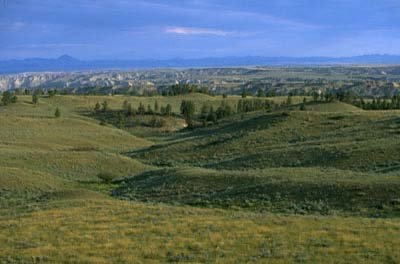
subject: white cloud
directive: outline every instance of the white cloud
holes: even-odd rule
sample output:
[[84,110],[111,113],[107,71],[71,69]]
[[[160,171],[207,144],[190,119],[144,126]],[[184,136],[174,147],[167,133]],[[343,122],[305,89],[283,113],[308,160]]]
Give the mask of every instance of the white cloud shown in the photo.
[[234,32],[215,29],[204,28],[186,27],[167,27],[165,31],[166,33],[170,34],[189,35],[208,35],[221,36],[225,36],[233,34],[233,33]]
[[0,30],[7,31],[18,31],[22,29],[27,26],[27,24],[23,22],[19,21],[14,21],[16,22],[12,22],[0,23]]

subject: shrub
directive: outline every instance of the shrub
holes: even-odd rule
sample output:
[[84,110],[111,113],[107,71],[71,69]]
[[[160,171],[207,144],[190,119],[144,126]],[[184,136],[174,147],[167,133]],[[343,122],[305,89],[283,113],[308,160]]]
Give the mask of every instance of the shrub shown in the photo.
[[4,93],[3,91],[3,95],[1,100],[3,104],[4,105],[8,105],[12,103],[16,103],[17,101],[17,97],[10,92],[9,91],[5,91]]
[[97,177],[104,183],[108,183],[112,182],[112,181],[115,177],[116,176],[112,174],[107,172],[102,172],[98,174],[97,173]]
[[54,113],[55,117],[55,118],[59,118],[61,115],[60,109],[57,107],[55,111],[55,115]]
[[37,104],[39,100],[39,98],[37,94],[36,93],[32,95],[32,102],[33,104]]

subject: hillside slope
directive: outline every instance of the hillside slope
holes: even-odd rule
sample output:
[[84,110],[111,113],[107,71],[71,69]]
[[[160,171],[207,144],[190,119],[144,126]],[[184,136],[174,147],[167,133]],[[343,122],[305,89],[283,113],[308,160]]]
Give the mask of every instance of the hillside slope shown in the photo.
[[[330,167],[363,171],[396,171],[400,169],[400,121],[398,111],[347,111],[354,108],[344,104],[324,105],[322,111],[278,111],[269,113],[261,112],[246,115],[243,119],[236,117],[220,122],[218,125],[189,132],[163,144],[154,145],[147,149],[131,152],[131,156],[156,165],[176,166],[185,164],[200,167],[219,169],[234,170],[260,169],[272,167]],[[340,110],[343,105],[347,108]],[[335,111],[326,111],[333,108]]]

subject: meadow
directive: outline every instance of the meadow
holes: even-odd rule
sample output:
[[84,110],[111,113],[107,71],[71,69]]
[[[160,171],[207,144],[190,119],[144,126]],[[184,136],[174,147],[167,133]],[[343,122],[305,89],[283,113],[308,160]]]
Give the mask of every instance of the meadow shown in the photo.
[[[308,96],[304,109],[300,109],[303,97],[293,97],[291,104],[277,108],[230,115],[213,123],[191,129],[186,127],[180,108],[182,100],[191,100],[195,106],[195,115],[200,115],[203,104],[217,108],[224,102],[234,108],[242,98],[230,95],[226,98],[201,94],[189,94],[174,96],[135,97],[131,96],[57,95],[53,97],[41,96],[36,104],[32,104],[32,96],[18,96],[17,103],[0,107],[0,263],[282,263],[399,263],[400,233],[400,110],[366,111],[342,102],[314,102]],[[94,113],[95,104],[108,102],[108,111],[118,113],[126,102],[137,108],[140,103],[147,107],[172,105],[172,115],[135,115],[133,125],[115,126],[115,120]],[[165,128],[142,125],[155,116],[165,120]],[[280,106],[288,97],[266,98]],[[98,174],[107,174],[113,178],[109,181],[102,181]],[[57,118],[53,115],[57,107],[62,115]]]

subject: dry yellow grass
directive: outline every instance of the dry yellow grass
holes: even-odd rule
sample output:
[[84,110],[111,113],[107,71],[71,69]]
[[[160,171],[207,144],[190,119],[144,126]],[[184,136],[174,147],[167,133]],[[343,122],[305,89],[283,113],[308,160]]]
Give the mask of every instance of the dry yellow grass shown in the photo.
[[196,263],[200,262],[213,263],[246,263],[250,262],[269,263],[396,263],[400,258],[398,248],[400,248],[400,223],[395,220],[332,217],[288,216],[205,209],[194,209],[186,207],[154,206],[143,204],[118,201],[98,197],[93,198],[57,201],[49,203],[45,209],[12,217],[3,214],[0,218],[0,245],[0,261],[58,263],[62,262],[121,263],[158,263],[173,262]]

